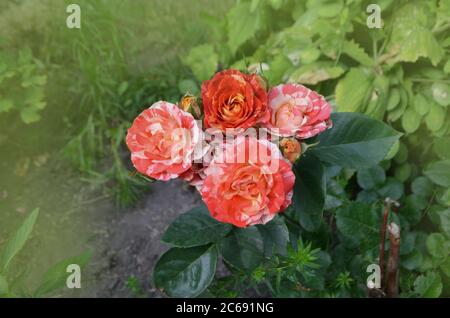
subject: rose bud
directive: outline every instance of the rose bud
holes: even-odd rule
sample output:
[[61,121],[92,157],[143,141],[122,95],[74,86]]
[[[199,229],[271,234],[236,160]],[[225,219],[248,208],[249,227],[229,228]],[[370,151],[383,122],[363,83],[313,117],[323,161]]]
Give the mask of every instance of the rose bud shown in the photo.
[[286,158],[292,163],[293,163],[299,158],[302,153],[302,146],[299,141],[294,138],[282,138],[280,142],[280,147],[283,154],[285,158]]
[[201,116],[201,110],[196,97],[192,95],[187,94],[181,99],[179,107],[180,105],[180,107],[183,111],[191,113],[198,120]]

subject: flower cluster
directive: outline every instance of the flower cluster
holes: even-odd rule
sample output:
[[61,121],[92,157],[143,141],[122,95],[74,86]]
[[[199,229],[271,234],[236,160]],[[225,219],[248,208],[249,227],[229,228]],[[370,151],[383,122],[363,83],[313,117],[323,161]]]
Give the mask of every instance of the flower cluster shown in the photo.
[[201,101],[190,95],[184,96],[178,105],[160,101],[143,111],[134,121],[128,132],[126,141],[131,153],[131,160],[138,172],[155,179],[165,181],[175,178],[182,178],[197,188],[214,219],[241,227],[266,223],[291,204],[295,176],[291,165],[300,157],[302,150],[301,140],[313,137],[331,126],[330,115],[331,107],[321,95],[299,84],[282,84],[268,90],[264,80],[256,74],[247,75],[236,70],[226,70],[216,74],[212,79],[203,83],[201,90]]

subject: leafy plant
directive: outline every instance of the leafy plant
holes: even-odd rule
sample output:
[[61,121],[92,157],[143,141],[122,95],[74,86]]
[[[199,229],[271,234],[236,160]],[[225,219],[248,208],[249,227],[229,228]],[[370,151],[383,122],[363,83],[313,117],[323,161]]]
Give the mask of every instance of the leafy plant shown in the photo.
[[66,269],[69,264],[77,264],[83,268],[88,262],[90,258],[90,253],[86,253],[72,258],[66,259],[56,264],[47,270],[37,288],[33,290],[29,286],[24,289],[19,286],[19,280],[24,278],[12,276],[9,270],[11,263],[24,247],[26,243],[30,238],[32,232],[39,215],[39,209],[35,209],[24,221],[14,234],[9,239],[1,251],[0,256],[0,297],[15,297],[19,296],[30,297],[39,297],[48,295],[65,286],[68,275]]
[[[306,202],[303,206],[297,204],[285,214],[298,225],[289,225],[304,239],[319,247],[326,249],[332,258],[337,272],[327,278],[330,292],[321,295],[363,295],[356,287],[364,283],[361,275],[365,275],[362,263],[374,262],[381,202],[387,197],[397,200],[401,206],[395,217],[402,229],[400,287],[403,296],[430,296],[449,295],[449,255],[445,247],[449,242],[448,210],[450,202],[449,164],[450,128],[449,52],[450,42],[450,4],[447,0],[427,1],[382,1],[378,4],[381,10],[382,28],[369,29],[366,24],[368,1],[258,1],[242,0],[229,12],[224,22],[211,24],[210,42],[219,58],[218,65],[256,71],[265,76],[272,85],[285,80],[314,86],[341,112],[359,112],[384,121],[404,135],[386,152],[363,156],[392,142],[391,137],[371,140],[361,152],[352,150],[352,142],[334,145],[333,138],[360,137],[355,143],[359,147],[369,129],[366,125],[359,131],[352,127],[341,130],[339,119],[335,121],[335,128],[320,136],[320,143],[305,154],[298,165],[310,167],[319,159],[324,163],[323,168],[299,170],[298,187],[309,190],[294,196],[294,202]],[[354,280],[346,294],[335,293],[331,281],[348,272]],[[351,265],[339,260],[339,254],[353,260]],[[188,63],[195,76],[197,64]],[[362,240],[360,247],[355,237]]]
[[[323,231],[334,224],[331,218],[324,215],[326,202],[327,172],[330,163],[353,169],[369,166],[383,159],[390,148],[399,138],[400,134],[385,124],[360,114],[344,113],[336,113],[331,117],[336,126],[310,142],[310,149],[303,154],[293,171],[297,174],[293,203],[289,209],[267,224],[243,228],[239,228],[213,220],[205,206],[195,208],[178,217],[169,227],[163,236],[163,241],[171,245],[170,249],[159,258],[154,270],[153,279],[155,286],[170,296],[179,297],[195,297],[203,294],[213,280],[219,255],[234,275],[233,283],[238,291],[248,280],[255,289],[262,284],[275,296],[323,295],[328,292],[325,288],[326,284],[331,284],[341,291],[353,288],[353,281],[344,277],[346,271],[338,272],[334,278],[337,282],[330,283],[325,280],[325,270],[331,263],[335,264],[344,253],[331,247],[341,241],[342,248],[352,249],[346,255],[358,250],[358,245],[369,248],[358,252],[374,263],[376,255],[370,252],[378,243],[377,216],[375,206],[371,209],[361,203],[348,203],[337,209],[329,209],[342,236],[338,239]],[[316,248],[312,249],[313,243],[303,244],[304,240],[314,243]],[[360,275],[357,282],[364,282],[364,277]],[[362,293],[360,285],[356,292]],[[309,231],[310,235],[302,232]]]

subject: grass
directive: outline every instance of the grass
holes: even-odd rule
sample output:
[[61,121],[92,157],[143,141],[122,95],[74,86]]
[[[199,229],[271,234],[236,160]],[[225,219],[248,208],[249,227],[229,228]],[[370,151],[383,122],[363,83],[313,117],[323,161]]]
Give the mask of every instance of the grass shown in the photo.
[[[0,33],[0,45],[14,51],[24,46],[32,48],[34,54],[45,66],[48,80],[46,93],[48,106],[38,126],[47,126],[39,131],[46,131],[47,135],[41,136],[49,145],[61,148],[60,155],[68,160],[84,174],[83,179],[115,196],[119,204],[126,205],[135,202],[143,185],[142,181],[129,172],[130,168],[124,147],[124,138],[131,121],[143,108],[160,99],[177,101],[181,94],[177,87],[179,80],[192,77],[189,71],[180,63],[180,59],[193,46],[203,42],[207,37],[207,27],[200,14],[205,11],[218,17],[229,7],[232,1],[220,1],[211,6],[211,0],[127,0],[80,0],[76,2],[81,7],[81,29],[69,29],[65,27],[65,6],[74,1],[44,0],[37,3],[32,0],[18,0],[3,6],[2,29]],[[19,123],[19,129],[28,134],[30,130]],[[32,138],[29,144],[32,148],[36,140]],[[8,114],[8,122],[15,114]]]

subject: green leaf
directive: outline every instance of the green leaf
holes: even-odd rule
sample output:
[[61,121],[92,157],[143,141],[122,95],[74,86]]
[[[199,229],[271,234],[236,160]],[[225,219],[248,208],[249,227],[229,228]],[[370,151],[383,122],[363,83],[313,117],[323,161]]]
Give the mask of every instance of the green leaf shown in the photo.
[[421,266],[423,259],[422,253],[418,250],[414,250],[413,252],[407,255],[403,256],[401,256],[401,265],[405,268],[409,270],[412,270],[417,269]]
[[7,278],[0,274],[0,298],[3,295],[7,294],[9,291],[9,287],[8,283],[6,279]]
[[363,111],[363,103],[367,94],[370,89],[372,84],[373,76],[369,72],[364,69],[360,68],[352,68],[346,75],[343,79],[339,81],[335,88],[336,98],[337,107],[340,112],[352,112]]
[[366,242],[371,247],[377,244],[377,240],[379,235],[379,231],[377,219],[374,209],[360,202],[354,202],[336,210],[336,223],[337,227],[342,234],[353,241],[361,243],[362,242]]
[[442,159],[450,159],[450,137],[443,137],[441,138],[435,138],[434,140],[434,144],[433,148],[435,153]]
[[425,170],[424,169],[424,174],[434,183],[441,186],[446,187],[450,187],[450,160],[444,160],[435,162],[429,164]]
[[408,133],[412,133],[416,131],[419,127],[421,123],[422,117],[412,108],[408,108],[404,113],[401,119],[402,126],[405,132]]
[[289,232],[287,227],[282,217],[277,216],[272,220],[266,224],[262,225],[257,225],[257,227],[262,236],[264,245],[264,254],[267,258],[274,254],[278,254],[285,255],[287,247],[289,240]]
[[426,115],[430,111],[432,102],[431,104],[426,98],[426,97],[421,94],[417,94],[414,98],[413,103],[414,108],[417,113],[422,116]]
[[12,109],[14,105],[12,100],[10,99],[1,99],[0,102],[0,113],[3,112],[7,112],[11,109]]
[[2,270],[2,272],[5,272],[13,258],[19,253],[24,246],[30,235],[36,222],[37,218],[39,214],[39,209],[35,209],[25,220],[13,236],[7,242],[0,257],[0,267]]
[[213,279],[215,274],[217,261],[217,251],[215,245],[211,246],[203,246],[187,248],[172,248],[162,255],[155,266],[153,276],[153,280],[156,287],[171,297],[179,297],[183,298],[190,297],[195,297],[199,295],[209,286]]
[[83,254],[63,260],[54,265],[46,271],[43,277],[42,281],[39,286],[34,293],[34,297],[40,297],[62,288],[66,286],[66,282],[68,277],[67,267],[72,264],[77,264],[82,269],[87,265],[91,258],[92,254],[88,252],[83,253]]
[[450,58],[445,64],[443,69],[446,74],[450,74]]
[[414,194],[419,195],[425,197],[427,197],[431,195],[433,191],[433,185],[429,180],[428,178],[421,176],[419,177],[418,177],[413,181],[411,185],[411,189]]
[[178,84],[178,87],[181,94],[186,94],[188,93],[194,95],[198,95],[199,93],[199,89],[197,85],[193,80],[189,79],[183,79],[185,80],[181,80]]
[[387,104],[387,108],[385,108],[389,111],[393,110],[396,108],[400,101],[400,91],[399,89],[394,87],[394,88],[390,90],[388,99]]
[[257,10],[250,14],[251,2],[241,2],[232,7],[232,9],[228,12],[227,17],[228,45],[233,55],[239,47],[254,36],[259,29],[263,26],[261,16],[261,10]]
[[360,47],[360,45],[353,40],[345,40],[342,49],[342,53],[343,53],[347,55],[361,64],[369,67],[374,65],[374,61],[373,60],[364,50],[364,49]]
[[445,261],[441,263],[440,268],[444,274],[448,277],[450,277],[450,257],[448,257],[444,260]]
[[403,183],[399,181],[394,178],[387,178],[386,182],[382,187],[377,190],[378,195],[382,198],[386,198],[388,197],[394,200],[399,200],[402,196],[404,193],[404,187]]
[[330,62],[317,62],[312,64],[304,65],[294,71],[289,78],[287,82],[299,83],[304,84],[315,85],[323,81],[336,78],[344,73],[344,69],[340,66]]
[[208,44],[204,44],[193,48],[189,53],[183,60],[183,63],[191,68],[192,72],[199,81],[209,80],[214,74],[217,68],[219,57],[215,52],[213,46]]
[[39,121],[41,117],[38,113],[36,109],[30,108],[25,108],[27,109],[23,109],[20,113],[21,118],[24,123],[28,124]]
[[315,155],[323,162],[332,165],[339,165],[345,167],[357,169],[365,168],[373,166],[379,163],[386,155],[389,150],[400,137],[400,133],[383,123],[358,113],[334,113],[331,117],[333,124],[333,128],[326,131],[319,135],[317,139],[320,144],[309,151]]
[[377,165],[369,168],[359,170],[357,173],[357,181],[360,187],[366,190],[374,189],[375,188],[380,185],[381,185],[385,182],[386,178],[385,172],[384,169]]
[[442,291],[443,286],[442,283],[441,278],[439,274],[434,272],[429,272],[424,275],[420,275],[414,282],[414,291],[422,297],[427,298],[436,298],[440,296]]
[[432,233],[427,237],[426,244],[428,251],[433,257],[442,259],[448,256],[450,252],[450,242],[446,240],[445,236],[440,233]]
[[431,107],[429,112],[425,118],[425,122],[427,126],[430,131],[435,132],[442,128],[445,122],[446,117],[446,113],[444,108],[436,103],[432,103]]
[[446,106],[450,105],[450,86],[446,84],[438,82],[434,82],[431,88],[431,91],[434,99],[438,104],[442,106]]
[[252,271],[259,266],[263,259],[263,239],[260,233],[256,227],[249,227],[247,228],[236,228],[225,238],[219,242],[219,250],[224,259],[230,264],[239,269],[248,272]]
[[448,210],[441,211],[439,214],[440,224],[443,231],[447,236],[449,239],[450,237],[450,209],[446,209]]
[[177,247],[190,247],[204,245],[208,243],[216,242],[228,234],[233,227],[229,224],[219,222],[212,218],[206,206],[202,205],[194,208],[176,218],[168,228],[162,237],[162,241]]
[[306,153],[294,167],[294,171],[296,175],[294,188],[293,203],[295,211],[295,215],[294,217],[306,231],[315,231],[320,225],[322,217],[322,212],[324,207],[326,194],[326,177],[324,168],[314,155]]

